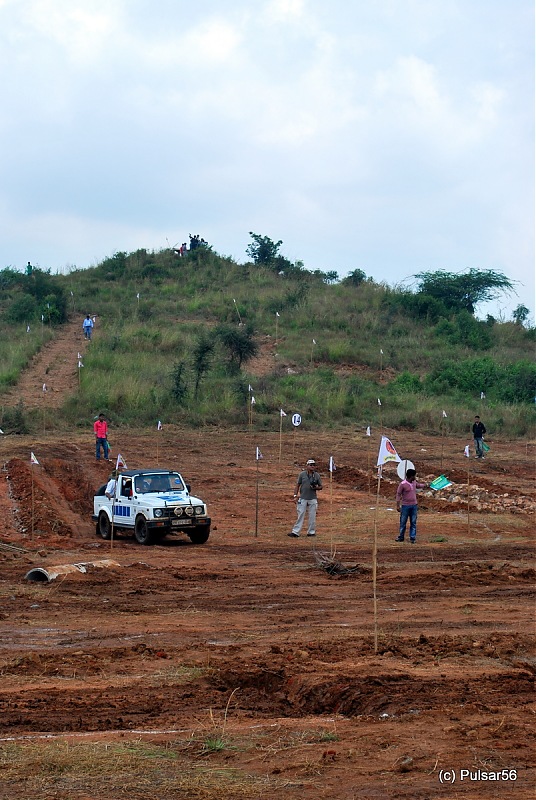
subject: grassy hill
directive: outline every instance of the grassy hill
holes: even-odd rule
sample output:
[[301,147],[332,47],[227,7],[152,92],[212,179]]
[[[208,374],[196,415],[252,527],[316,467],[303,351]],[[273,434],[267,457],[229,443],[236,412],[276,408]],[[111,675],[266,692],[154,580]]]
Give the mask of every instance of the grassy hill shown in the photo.
[[[180,258],[172,251],[117,253],[92,269],[74,271],[67,275],[48,275],[37,270],[30,277],[7,269],[0,273],[1,300],[0,393],[11,387],[32,355],[55,336],[68,316],[97,315],[94,337],[85,355],[80,388],[66,399],[60,417],[68,425],[85,427],[102,410],[118,425],[155,425],[158,419],[183,425],[247,425],[251,384],[255,400],[252,422],[256,428],[279,429],[279,410],[300,413],[307,427],[346,425],[361,428],[381,422],[385,427],[437,431],[445,424],[450,432],[465,432],[475,412],[481,414],[490,432],[512,436],[532,435],[535,420],[536,368],[533,360],[535,331],[512,322],[478,321],[469,311],[449,309],[425,297],[377,283],[362,276],[336,283],[330,273],[311,272],[280,257],[269,264],[239,263],[201,247]],[[2,428],[9,427],[16,409],[4,407]],[[37,424],[27,410],[16,410],[30,428]]]

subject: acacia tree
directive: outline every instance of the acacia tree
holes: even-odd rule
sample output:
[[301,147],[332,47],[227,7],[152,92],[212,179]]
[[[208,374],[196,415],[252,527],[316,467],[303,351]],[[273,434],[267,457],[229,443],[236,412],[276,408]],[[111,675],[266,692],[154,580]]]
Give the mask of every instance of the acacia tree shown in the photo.
[[249,232],[253,240],[246,249],[246,253],[256,265],[271,266],[277,258],[279,249],[282,244],[282,240],[275,242],[268,237]]
[[477,305],[482,302],[494,299],[502,292],[509,292],[514,291],[513,283],[503,273],[493,270],[479,270],[473,268],[464,273],[451,273],[443,270],[418,273],[414,277],[419,281],[419,288],[417,294],[430,296],[442,301],[449,310],[455,311],[466,310],[473,314]]

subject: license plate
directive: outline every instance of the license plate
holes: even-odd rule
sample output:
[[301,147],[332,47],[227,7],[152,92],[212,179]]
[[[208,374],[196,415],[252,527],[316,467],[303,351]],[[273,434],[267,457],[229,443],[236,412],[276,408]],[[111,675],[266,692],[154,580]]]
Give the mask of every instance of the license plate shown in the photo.
[[185,519],[183,520],[172,520],[171,522],[172,526],[182,526],[189,525],[193,524],[191,519]]

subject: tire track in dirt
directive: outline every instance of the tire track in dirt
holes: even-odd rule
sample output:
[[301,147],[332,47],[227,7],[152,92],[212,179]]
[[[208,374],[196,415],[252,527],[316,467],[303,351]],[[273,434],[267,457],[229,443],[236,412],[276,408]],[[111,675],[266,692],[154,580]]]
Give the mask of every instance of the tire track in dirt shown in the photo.
[[[56,329],[56,336],[35,355],[21,375],[18,383],[4,395],[2,401],[4,406],[13,406],[22,401],[25,408],[55,409],[61,407],[66,397],[77,391],[78,383],[77,353],[84,356],[89,342],[84,339],[82,331],[81,320],[77,318]],[[43,384],[47,386],[47,391],[43,392]]]

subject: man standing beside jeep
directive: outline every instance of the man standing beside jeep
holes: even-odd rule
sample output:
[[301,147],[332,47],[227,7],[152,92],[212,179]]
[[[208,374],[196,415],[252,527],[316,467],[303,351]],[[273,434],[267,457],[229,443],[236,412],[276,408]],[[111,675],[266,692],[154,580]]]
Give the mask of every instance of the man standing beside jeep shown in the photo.
[[306,512],[308,511],[308,529],[307,536],[316,536],[316,515],[318,502],[316,493],[323,488],[319,473],[315,469],[316,463],[313,459],[309,459],[306,464],[306,469],[301,472],[298,477],[294,493],[294,499],[297,499],[297,519],[292,531],[288,535],[289,537],[298,538],[304,522]]

